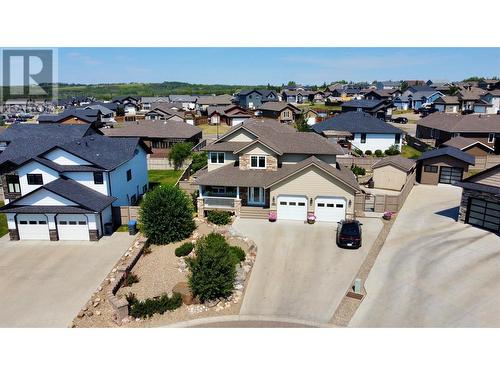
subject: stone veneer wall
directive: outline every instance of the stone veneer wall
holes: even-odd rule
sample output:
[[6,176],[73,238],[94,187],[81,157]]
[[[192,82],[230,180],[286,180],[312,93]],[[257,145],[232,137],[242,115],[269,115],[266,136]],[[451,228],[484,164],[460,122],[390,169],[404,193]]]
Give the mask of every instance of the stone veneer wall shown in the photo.
[[11,201],[17,199],[21,197],[21,193],[10,193],[8,192],[7,179],[6,175],[13,175],[16,173],[8,173],[1,175],[1,185],[3,193],[3,200],[8,199]]
[[[278,161],[276,157],[267,154],[266,159],[266,170],[269,171],[277,171],[278,167]],[[250,163],[250,159],[251,155],[249,154],[244,154],[239,157],[239,166],[240,170],[249,170],[251,165]]]
[[99,239],[99,235],[98,230],[89,230],[89,235],[90,241],[98,241]]
[[466,218],[467,214],[468,203],[470,198],[475,198],[482,199],[494,202],[500,205],[500,197],[496,197],[495,194],[491,193],[483,192],[475,190],[467,189],[464,188],[462,194],[460,207],[458,221],[465,223]]

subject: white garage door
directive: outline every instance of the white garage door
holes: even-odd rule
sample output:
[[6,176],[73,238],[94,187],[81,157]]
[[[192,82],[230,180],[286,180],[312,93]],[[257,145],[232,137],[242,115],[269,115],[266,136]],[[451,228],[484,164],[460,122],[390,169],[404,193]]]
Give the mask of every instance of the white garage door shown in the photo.
[[45,215],[37,214],[18,214],[16,220],[17,220],[19,236],[21,240],[48,240],[50,239],[47,219]]
[[317,221],[336,222],[345,219],[346,211],[346,202],[345,198],[339,197],[318,197],[315,201],[315,215]]
[[85,215],[77,214],[61,214],[57,216],[57,226],[58,228],[59,240],[89,240],[89,231],[88,227],[87,218]]
[[244,122],[245,119],[246,121],[246,118],[233,118],[231,122],[232,127],[233,126],[236,126]]
[[307,198],[303,197],[284,195],[278,197],[278,201],[277,216],[278,220],[300,220],[304,221],[307,217]]

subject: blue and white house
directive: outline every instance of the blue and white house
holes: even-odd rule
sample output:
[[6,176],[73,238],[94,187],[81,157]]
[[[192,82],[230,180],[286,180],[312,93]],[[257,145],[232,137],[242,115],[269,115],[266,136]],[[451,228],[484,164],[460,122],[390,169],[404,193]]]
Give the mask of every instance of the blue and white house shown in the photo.
[[112,207],[134,205],[148,189],[147,155],[150,151],[146,145],[137,138],[109,138],[104,136],[89,125],[25,125],[21,124],[12,126],[0,135],[0,142],[6,146],[0,156],[0,170],[6,205],[0,209],[7,217],[10,240],[87,240],[96,241],[104,235],[106,224],[113,224]]
[[429,105],[433,103],[437,99],[444,96],[444,94],[438,91],[428,88],[431,90],[421,90],[415,91],[410,89],[405,91],[401,97],[394,99],[394,105],[399,109],[405,110],[412,109],[419,109],[425,105]]

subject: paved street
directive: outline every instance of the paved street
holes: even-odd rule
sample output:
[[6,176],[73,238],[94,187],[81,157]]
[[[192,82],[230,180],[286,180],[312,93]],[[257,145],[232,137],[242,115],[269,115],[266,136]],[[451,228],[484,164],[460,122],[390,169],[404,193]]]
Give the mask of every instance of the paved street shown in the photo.
[[500,237],[494,234],[456,222],[461,193],[461,189],[453,186],[430,186],[420,185],[415,187],[407,199],[366,282],[367,295],[351,321],[350,326],[355,327],[500,327]]
[[67,327],[123,253],[128,249],[134,238],[126,233],[116,233],[112,236],[102,238],[99,242],[69,241],[52,242],[46,241],[21,241],[11,242],[6,235],[0,239],[0,327]]
[[234,228],[255,241],[258,247],[258,254],[244,298],[240,314],[245,315],[253,315],[291,317],[313,322],[324,323],[329,321],[353,280],[383,224],[380,219],[363,219],[363,246],[358,250],[346,250],[337,248],[335,242],[336,224],[318,223],[311,225],[296,221],[280,221],[272,224],[265,220],[245,219],[237,219]]

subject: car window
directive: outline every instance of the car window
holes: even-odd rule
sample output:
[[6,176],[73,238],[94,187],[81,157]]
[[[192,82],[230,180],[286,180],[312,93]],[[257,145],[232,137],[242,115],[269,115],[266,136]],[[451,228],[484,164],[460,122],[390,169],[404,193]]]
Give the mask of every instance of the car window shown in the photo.
[[346,223],[342,226],[341,230],[341,234],[346,235],[353,236],[357,236],[361,233],[360,232],[358,224],[354,223]]

